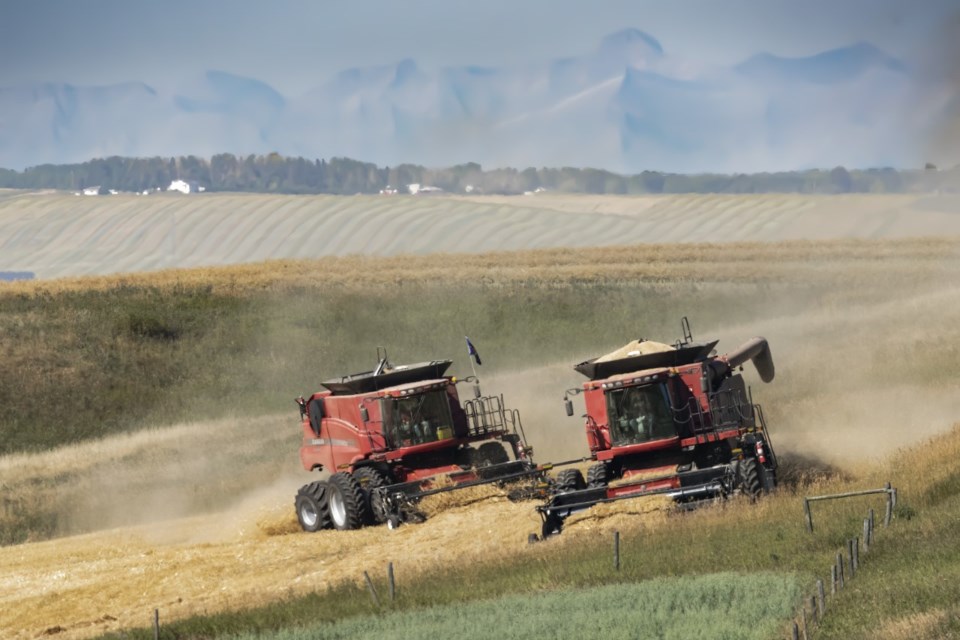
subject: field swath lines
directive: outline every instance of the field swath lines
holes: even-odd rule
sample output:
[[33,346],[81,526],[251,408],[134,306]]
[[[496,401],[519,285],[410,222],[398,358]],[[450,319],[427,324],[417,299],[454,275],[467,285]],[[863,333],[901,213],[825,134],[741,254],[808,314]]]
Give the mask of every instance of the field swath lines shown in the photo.
[[353,254],[389,256],[393,255],[600,246],[646,243],[765,241],[842,238],[892,238],[929,235],[960,235],[960,201],[949,196],[852,194],[837,196],[793,194],[726,195],[602,196],[548,194],[545,198],[516,196],[440,197],[312,196],[212,193],[191,196],[173,195],[82,197],[47,193],[0,198],[0,270],[32,271],[43,277],[130,272],[175,267],[210,266],[294,258],[315,258]]

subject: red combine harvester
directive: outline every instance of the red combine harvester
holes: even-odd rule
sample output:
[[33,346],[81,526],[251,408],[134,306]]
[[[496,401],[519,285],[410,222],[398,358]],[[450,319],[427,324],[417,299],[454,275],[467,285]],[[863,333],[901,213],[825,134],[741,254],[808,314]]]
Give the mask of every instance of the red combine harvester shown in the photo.
[[567,515],[602,503],[657,494],[667,495],[681,502],[727,495],[739,491],[753,497],[775,488],[777,463],[760,405],[754,404],[741,375],[742,364],[752,360],[764,383],[774,379],[774,365],[766,339],[756,337],[729,354],[717,356],[713,350],[718,341],[694,343],[687,318],[682,319],[683,340],[670,345],[639,339],[612,353],[574,366],[589,379],[582,387],[569,390],[564,398],[568,415],[574,415],[570,395],[584,394],[586,432],[593,463],[585,479],[578,469],[566,469],[559,474],[548,502],[537,508],[543,519],[543,538],[560,532]]
[[[330,472],[330,477],[301,486],[294,504],[302,528],[311,532],[326,528],[345,530],[386,522],[392,529],[404,521],[420,521],[424,518],[415,505],[427,495],[489,483],[514,481],[523,478],[542,480],[544,473],[531,462],[518,411],[504,408],[502,396],[482,396],[476,376],[460,379],[444,375],[452,361],[447,360],[392,366],[378,350],[378,364],[375,370],[322,382],[326,390],[297,400],[301,412],[303,436],[300,457],[305,470]],[[474,398],[460,403],[456,384],[463,382],[473,382]],[[512,461],[504,446],[512,451]]]

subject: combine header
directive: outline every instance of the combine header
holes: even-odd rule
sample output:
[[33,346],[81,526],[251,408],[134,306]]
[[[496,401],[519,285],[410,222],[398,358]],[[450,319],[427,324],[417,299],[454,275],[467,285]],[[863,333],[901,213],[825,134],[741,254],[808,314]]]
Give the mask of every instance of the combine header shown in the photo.
[[[303,436],[300,457],[305,470],[330,472],[328,479],[312,482],[300,488],[294,504],[303,530],[314,531],[326,528],[345,530],[386,522],[392,529],[404,521],[421,521],[425,516],[415,508],[420,499],[428,495],[490,483],[503,483],[524,478],[542,480],[545,473],[531,462],[518,411],[504,408],[502,396],[482,396],[476,376],[459,379],[444,374],[452,362],[445,360],[393,366],[378,350],[378,365],[374,370],[322,382],[326,390],[297,400],[301,413]],[[472,381],[474,397],[461,404],[456,384]]]
[[602,503],[659,494],[683,502],[741,492],[753,498],[775,488],[777,464],[760,405],[753,403],[740,372],[744,363],[752,360],[763,382],[774,380],[774,365],[766,339],[756,337],[729,354],[717,356],[713,350],[718,341],[694,343],[687,318],[682,319],[684,339],[671,345],[639,339],[612,353],[575,365],[574,369],[588,378],[581,388],[570,389],[564,397],[568,417],[574,415],[570,395],[583,394],[586,408],[585,429],[593,463],[585,479],[578,469],[566,469],[559,474],[548,502],[537,508],[543,519],[543,537],[560,532],[567,515]]

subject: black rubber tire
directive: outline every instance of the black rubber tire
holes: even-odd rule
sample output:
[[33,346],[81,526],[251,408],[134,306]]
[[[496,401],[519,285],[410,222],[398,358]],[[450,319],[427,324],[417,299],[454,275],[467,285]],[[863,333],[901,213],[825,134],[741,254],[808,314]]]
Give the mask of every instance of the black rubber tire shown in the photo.
[[587,486],[581,471],[577,469],[565,469],[560,471],[557,475],[555,483],[555,489],[557,493],[562,493],[571,491],[582,490]]
[[463,469],[466,470],[473,468],[475,459],[476,452],[477,451],[468,445],[458,450],[455,454],[455,463]]
[[329,510],[327,490],[327,482],[317,481],[305,485],[300,488],[295,499],[295,508],[300,525],[304,531],[313,532],[332,527]]
[[559,516],[549,515],[544,519],[541,531],[541,539],[544,540],[553,535],[561,533],[563,528],[563,521]]
[[760,495],[762,491],[762,487],[757,462],[754,458],[745,458],[739,462],[737,469],[739,487],[742,493],[752,500],[756,500]]
[[473,455],[473,465],[476,467],[492,466],[498,464],[509,462],[509,457],[502,445],[497,442],[486,442],[479,447]]
[[588,469],[586,480],[586,486],[589,488],[593,488],[606,487],[609,482],[609,474],[606,464],[601,462],[593,465]]
[[376,490],[389,484],[388,478],[380,471],[372,467],[360,467],[353,472],[353,476],[362,490],[364,510],[364,524],[371,525],[378,525],[386,522],[387,514],[380,495]]
[[334,528],[338,530],[350,530],[360,528],[365,521],[365,512],[363,490],[351,474],[339,472],[332,475],[328,482],[328,502],[331,522]]

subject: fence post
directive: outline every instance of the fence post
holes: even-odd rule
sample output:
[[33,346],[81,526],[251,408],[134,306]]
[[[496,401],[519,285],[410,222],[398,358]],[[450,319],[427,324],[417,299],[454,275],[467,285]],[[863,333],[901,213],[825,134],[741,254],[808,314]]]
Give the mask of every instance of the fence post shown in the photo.
[[870,521],[869,517],[863,520],[863,549],[865,553],[869,552],[870,536]]
[[868,517],[870,522],[869,537],[869,544],[872,545],[873,543],[873,532],[875,525],[875,516],[874,509],[870,508],[868,513]]
[[848,539],[847,544],[847,551],[849,559],[849,578],[852,580],[855,576],[857,567],[855,565],[855,560],[854,539]]
[[817,604],[819,613],[819,617],[821,622],[825,614],[825,591],[824,584],[822,580],[818,579],[816,585],[817,583],[817,597],[818,599]]
[[838,568],[835,563],[831,568],[831,595],[836,595],[838,588]]
[[378,608],[381,606],[379,597],[370,577],[366,571],[363,572],[365,581],[372,598],[374,602]]
[[802,624],[802,628],[801,628],[803,640],[808,640],[807,617],[806,606],[804,605],[802,609],[802,619],[801,617]]
[[813,532],[813,526],[812,517],[810,509],[810,503],[808,499],[804,497],[804,510],[806,526],[808,532]]
[[815,595],[810,597],[811,618],[813,623],[817,626],[820,622],[820,618],[818,614],[817,600]]
[[799,628],[798,624],[795,619],[793,622],[792,629],[792,640],[799,640]]
[[620,532],[615,530],[614,535],[614,567],[616,571],[620,571]]
[[396,597],[395,581],[394,570],[394,566],[391,561],[388,565],[388,576],[389,592],[390,600],[394,601]]
[[844,561],[842,552],[837,552],[836,557],[836,564],[838,576],[838,589],[841,590],[844,588]]
[[153,630],[154,640],[159,640],[159,610],[155,608],[153,618]]
[[884,520],[884,527],[889,527],[891,522],[892,516],[892,504],[893,500],[892,496],[892,492],[888,492],[887,497],[886,508]]

